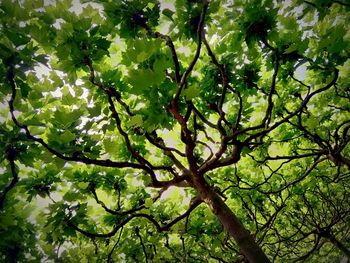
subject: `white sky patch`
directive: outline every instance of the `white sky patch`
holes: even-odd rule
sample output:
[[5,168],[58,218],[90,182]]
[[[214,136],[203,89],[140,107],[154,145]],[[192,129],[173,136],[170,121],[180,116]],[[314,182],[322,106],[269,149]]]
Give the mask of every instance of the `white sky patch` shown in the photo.
[[176,50],[180,53],[182,53],[186,56],[189,56],[191,53],[191,49],[189,47],[182,46]]
[[165,24],[160,30],[159,32],[162,34],[168,34],[170,26],[170,24]]
[[83,7],[79,0],[73,0],[72,3],[72,7],[68,10],[74,12],[78,15],[82,13]]
[[45,76],[49,76],[49,75],[51,71],[52,70],[47,67],[41,64],[38,64],[38,65],[34,67],[34,71],[36,75],[39,79],[41,79]]
[[61,18],[57,19],[56,19],[55,23],[53,25],[56,29],[60,29],[61,28],[61,24],[65,23],[63,22],[65,21]]
[[181,196],[182,198],[182,204],[186,204],[190,203],[191,197],[192,196],[187,195],[184,189],[178,187],[172,186],[167,189],[167,190],[163,192],[160,198],[160,201],[163,201],[167,199],[172,199],[175,197]]
[[50,5],[54,5],[55,3],[55,1],[53,0],[44,0],[44,5],[46,6]]
[[219,37],[217,33],[215,33],[211,38],[209,42],[209,44],[214,44],[218,38]]
[[58,98],[62,97],[62,93],[60,89],[56,89],[55,91],[51,92],[51,94],[53,97]]
[[165,144],[167,147],[171,147],[176,148],[179,142],[174,139],[179,137],[175,134],[166,129],[163,129],[160,134],[165,136],[161,136],[164,140]]
[[307,71],[307,69],[305,65],[303,65],[299,66],[295,71],[295,74],[297,78],[298,79],[302,81],[305,79]]
[[141,186],[142,188],[143,184],[143,181],[138,179],[139,178],[133,177],[131,185],[132,184],[134,186]]
[[175,6],[173,2],[169,1],[160,1],[160,10],[168,9],[172,11],[175,11]]
[[[0,102],[0,123],[4,123],[6,120],[10,118],[10,114],[8,108],[8,104],[3,102]],[[4,116],[9,116],[6,118],[4,118]]]
[[84,8],[90,5],[92,7],[99,10],[99,13],[102,17],[103,8],[102,6],[96,3],[91,2],[87,3],[82,3],[78,0],[73,0],[72,3],[72,7],[68,10],[74,12],[78,15],[80,15],[83,11]]

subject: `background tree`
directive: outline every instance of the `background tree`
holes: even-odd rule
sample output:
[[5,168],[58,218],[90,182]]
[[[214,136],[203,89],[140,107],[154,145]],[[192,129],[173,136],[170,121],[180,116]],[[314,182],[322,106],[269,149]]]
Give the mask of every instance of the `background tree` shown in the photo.
[[349,256],[349,199],[348,195],[350,159],[349,28],[349,5],[344,1],[226,1],[94,1],[20,1],[2,0],[0,4],[1,149],[0,206],[0,260],[16,262],[58,261],[67,262],[269,262],[304,261],[327,262]]

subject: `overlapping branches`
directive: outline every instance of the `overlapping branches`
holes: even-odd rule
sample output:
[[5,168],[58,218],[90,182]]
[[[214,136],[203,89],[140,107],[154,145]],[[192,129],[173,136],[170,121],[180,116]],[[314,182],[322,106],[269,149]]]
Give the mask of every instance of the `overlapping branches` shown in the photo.
[[74,155],[68,156],[58,151],[53,148],[41,138],[32,135],[27,125],[20,123],[17,119],[15,112],[14,102],[16,98],[17,90],[15,80],[14,69],[9,67],[8,72],[7,79],[11,87],[12,92],[11,94],[11,98],[9,101],[9,106],[12,119],[16,126],[24,131],[28,138],[29,139],[40,144],[41,145],[52,154],[63,160],[68,161],[78,162],[88,164],[92,164],[105,167],[120,168],[128,168],[141,169],[147,171],[147,167],[136,163],[126,162],[117,162],[106,159],[107,160],[91,159],[86,157],[81,153]]
[[164,225],[159,224],[157,221],[152,215],[144,213],[138,211],[144,209],[144,206],[141,206],[135,209],[130,209],[132,210],[118,212],[107,209],[104,205],[99,202],[108,213],[121,216],[121,222],[115,225],[111,231],[106,233],[93,233],[85,230],[74,224],[71,219],[72,215],[70,214],[65,218],[65,222],[71,227],[80,233],[90,238],[104,238],[113,237],[118,231],[132,220],[136,218],[143,218],[153,224],[158,232],[168,231],[170,228],[182,220],[188,217],[192,211],[198,207],[203,201],[199,198],[195,198],[191,203],[188,209],[183,213]]
[[[175,74],[176,89],[169,105],[164,105],[180,127],[179,135],[185,147],[185,151],[167,145],[156,130],[151,132],[140,129],[131,134],[124,122],[128,118],[136,116],[136,111],[127,102],[129,98],[116,87],[99,78],[99,70],[91,56],[86,54],[80,66],[88,68],[88,78],[94,89],[89,92],[101,91],[108,104],[108,116],[125,144],[132,161],[113,161],[109,159],[92,159],[79,152],[70,155],[57,150],[38,136],[32,135],[30,127],[20,122],[16,115],[15,102],[18,88],[16,82],[15,69],[12,65],[7,68],[7,81],[11,89],[9,104],[11,117],[15,125],[23,131],[29,139],[39,144],[53,155],[65,161],[119,169],[123,168],[140,170],[152,179],[145,187],[160,188],[159,195],[151,200],[156,203],[161,194],[171,186],[196,188],[202,193],[195,183],[199,181],[205,185],[216,198],[227,200],[230,195],[240,201],[254,232],[254,237],[261,246],[277,248],[274,258],[286,256],[288,251],[280,246],[284,243],[291,246],[294,260],[305,260],[327,242],[331,242],[348,255],[347,247],[339,239],[341,231],[349,231],[343,224],[349,213],[348,209],[343,209],[328,196],[324,198],[321,209],[326,214],[327,209],[334,214],[326,216],[330,221],[325,222],[315,209],[320,207],[311,203],[303,192],[303,183],[330,163],[330,169],[335,175],[323,175],[318,177],[333,183],[343,182],[350,174],[343,171],[350,167],[350,159],[345,155],[350,139],[350,120],[343,120],[333,129],[328,129],[328,135],[321,135],[318,130],[311,130],[307,124],[309,113],[308,109],[310,102],[335,88],[336,96],[345,100],[350,99],[346,91],[341,91],[337,85],[339,78],[339,68],[322,64],[304,56],[294,66],[294,71],[306,61],[315,70],[331,77],[321,85],[308,84],[294,76],[294,72],[288,74],[290,83],[303,87],[304,94],[296,94],[292,110],[286,106],[277,109],[276,105],[282,92],[279,83],[283,68],[285,51],[262,36],[258,43],[262,46],[262,53],[270,59],[271,75],[266,81],[266,87],[262,88],[258,84],[247,81],[248,89],[255,89],[263,105],[262,118],[253,124],[249,121],[244,120],[247,101],[245,91],[238,87],[231,76],[241,74],[232,69],[207,41],[206,24],[209,1],[203,1],[196,31],[196,45],[188,66],[181,73],[181,65],[176,48],[177,43],[168,35],[152,31],[145,21],[141,24],[149,37],[163,39],[170,50]],[[159,223],[154,216],[143,211],[148,208],[144,203],[124,211],[121,202],[121,193],[118,189],[117,209],[113,209],[99,198],[97,187],[90,183],[87,190],[106,213],[115,217],[118,221],[108,233],[98,233],[85,230],[84,226],[75,223],[73,213],[69,213],[65,219],[69,227],[90,238],[112,238],[119,232],[119,237],[108,256],[108,262],[121,237],[122,230],[133,220],[144,220],[153,225],[158,232],[166,231],[184,219],[186,232],[188,217],[203,201],[210,202],[196,198],[185,212],[164,224]],[[219,91],[215,103],[210,104],[207,109],[195,99],[187,99],[184,93],[191,83],[190,78],[201,58],[217,70],[217,87]],[[293,234],[285,235],[280,233],[279,218],[285,216],[292,218],[296,214],[290,214],[284,207],[291,206],[290,201],[298,195],[307,212],[300,215],[307,227],[286,221]],[[169,160],[171,164],[161,165],[153,165],[151,150],[146,155],[138,151],[133,136],[139,136]],[[276,144],[289,145],[303,143],[311,146],[305,150],[299,144],[291,153],[272,155],[266,149]],[[256,166],[251,170],[258,169],[257,176],[251,182],[248,175],[236,171],[241,168],[238,163],[243,155]],[[13,179],[0,196],[0,209],[7,194],[18,181],[14,159],[9,159]],[[270,138],[284,126],[298,131],[293,138],[280,139]],[[235,169],[230,178],[216,174],[218,168],[227,167],[230,173],[233,163]],[[228,105],[233,102],[237,105],[234,119],[229,119]],[[225,262],[225,259],[212,254],[202,242],[201,247],[206,250],[211,258]],[[136,229],[147,262],[148,256],[141,233]],[[349,111],[345,106],[327,105],[339,111]],[[312,244],[308,251],[297,252],[305,243]],[[169,179],[160,181],[157,173],[166,173]],[[323,191],[317,190],[314,194],[323,198]],[[285,171],[292,167],[290,176],[285,176]],[[266,199],[271,209],[266,209],[263,204]],[[231,251],[240,254],[239,249],[232,247]],[[226,183],[223,191],[219,190],[223,181]],[[277,242],[268,242],[272,236]],[[185,242],[182,238],[183,249],[185,254]],[[214,213],[219,210],[215,206]],[[204,45],[206,54],[202,51]]]

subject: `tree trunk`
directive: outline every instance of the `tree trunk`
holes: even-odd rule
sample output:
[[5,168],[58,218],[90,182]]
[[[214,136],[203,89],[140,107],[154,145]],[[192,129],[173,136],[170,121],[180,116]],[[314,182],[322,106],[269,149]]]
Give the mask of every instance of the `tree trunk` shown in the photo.
[[330,234],[329,239],[331,242],[332,243],[340,250],[349,258],[350,258],[350,250],[346,247],[345,246],[343,243],[336,239],[336,237],[334,235]]
[[193,181],[195,186],[201,197],[204,202],[209,206],[212,211],[218,218],[228,233],[233,237],[240,249],[244,256],[248,259],[250,263],[266,263],[270,261],[249,232],[239,220],[229,207],[225,203],[220,197],[212,188],[211,186],[207,184],[203,178],[199,178],[199,176],[196,176]]

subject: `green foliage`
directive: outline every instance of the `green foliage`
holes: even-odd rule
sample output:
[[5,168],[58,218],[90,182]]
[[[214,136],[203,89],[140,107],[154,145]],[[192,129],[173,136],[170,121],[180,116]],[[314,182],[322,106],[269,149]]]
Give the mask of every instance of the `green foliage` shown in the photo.
[[148,27],[152,28],[158,25],[159,13],[159,8],[160,4],[156,1],[149,1],[139,0],[137,1],[116,1],[112,3],[107,2],[103,4],[106,11],[107,16],[112,22],[115,26],[119,26],[119,33],[122,38],[133,38],[139,35],[141,31]]
[[245,40],[248,45],[255,41],[265,40],[268,34],[276,25],[275,17],[277,13],[277,9],[273,7],[272,1],[253,1],[246,3],[242,13],[243,16],[241,21],[241,29],[244,33]]
[[[281,1],[217,1],[178,0],[174,1],[136,1],[82,0],[78,1],[2,0],[0,7],[0,262],[242,262],[251,261],[258,249],[274,262],[320,262],[339,261],[350,252],[349,224],[350,112],[349,4],[345,1]],[[246,250],[240,240],[246,240],[251,249]],[[247,229],[251,236],[242,236]]]

